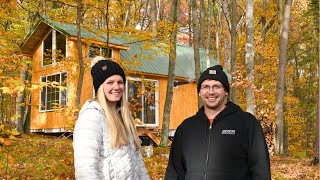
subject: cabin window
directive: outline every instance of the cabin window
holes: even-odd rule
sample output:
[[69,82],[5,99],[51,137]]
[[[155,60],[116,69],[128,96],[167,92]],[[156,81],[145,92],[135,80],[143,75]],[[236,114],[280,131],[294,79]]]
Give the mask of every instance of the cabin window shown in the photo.
[[92,58],[96,56],[100,56],[99,55],[107,58],[111,58],[112,56],[112,49],[110,48],[103,48],[101,47],[91,46],[90,45],[88,54],[89,58]]
[[158,85],[158,81],[154,80],[149,80],[145,79],[142,81],[139,79],[129,79],[127,83],[127,97],[132,114],[136,122],[140,122],[142,126],[144,125],[149,126],[158,125],[158,116],[159,112],[158,107],[158,93],[157,89]]
[[67,75],[66,71],[61,73],[55,74],[41,77],[41,83],[45,83],[46,85],[41,92],[41,102],[40,111],[49,111],[57,109],[61,109],[63,106],[67,104],[67,89],[66,91],[67,83]]
[[44,40],[43,43],[43,50],[42,65],[45,66],[50,65],[54,63],[59,62],[65,57],[66,57],[66,38],[64,35],[57,31],[53,29],[47,36]]

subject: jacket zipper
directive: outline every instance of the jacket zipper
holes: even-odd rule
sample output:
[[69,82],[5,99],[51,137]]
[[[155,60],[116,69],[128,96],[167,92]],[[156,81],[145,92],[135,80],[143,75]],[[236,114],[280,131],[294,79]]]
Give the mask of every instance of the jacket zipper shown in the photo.
[[211,133],[212,127],[212,123],[211,121],[209,128],[209,137],[207,149],[206,160],[205,172],[204,179],[205,180],[207,179],[207,172],[209,157],[209,152],[211,140]]

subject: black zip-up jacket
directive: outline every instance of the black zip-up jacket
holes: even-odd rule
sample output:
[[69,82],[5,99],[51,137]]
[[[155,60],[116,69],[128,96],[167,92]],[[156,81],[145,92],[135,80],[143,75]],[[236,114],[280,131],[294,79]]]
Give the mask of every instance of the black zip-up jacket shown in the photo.
[[229,101],[226,108],[218,114],[211,125],[210,124],[207,117],[204,113],[204,107],[200,108],[197,114],[185,120],[177,129],[173,141],[170,152],[169,160],[165,175],[165,180],[255,180],[270,180],[271,178],[269,155],[261,126],[254,116],[249,113],[242,111],[240,107]]

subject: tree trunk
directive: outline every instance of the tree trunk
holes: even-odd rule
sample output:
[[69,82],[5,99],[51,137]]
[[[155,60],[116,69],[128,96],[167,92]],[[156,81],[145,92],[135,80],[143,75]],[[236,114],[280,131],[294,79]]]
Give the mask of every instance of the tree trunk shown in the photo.
[[148,11],[149,1],[146,1],[145,10],[143,17],[142,16],[143,20],[142,18],[141,30],[144,30],[145,23],[145,19],[146,20],[148,15]]
[[[220,62],[220,23],[221,13],[220,15],[221,11],[219,6],[216,10],[216,12],[213,11],[214,17],[214,21],[216,25],[215,28],[216,28],[215,31],[215,38],[216,42],[215,46],[216,52],[216,58],[217,62]],[[212,6],[215,6],[215,0],[213,0],[213,2]],[[224,68],[226,68],[225,66],[224,64]]]
[[30,92],[26,94],[26,98],[27,106],[26,105],[23,118],[24,124],[23,129],[24,133],[30,133],[30,115],[31,109],[30,111],[31,107],[30,109],[31,97],[31,92]]
[[[205,18],[206,20],[205,13],[206,12],[205,7],[204,0],[200,0],[200,25],[199,36],[200,34],[199,39],[199,48],[203,48],[204,46],[204,40],[205,24]],[[209,24],[208,25],[209,27]]]
[[[237,23],[237,0],[231,0],[231,73],[234,74],[235,74],[237,70],[236,53],[237,49],[236,42],[237,31],[236,33]],[[231,87],[231,99],[236,105],[238,102],[238,89],[236,86],[232,86],[234,87]],[[236,81],[232,78],[231,82],[233,83]]]
[[[318,58],[318,88],[317,111],[316,128],[316,138],[314,154],[314,158],[312,164],[315,165],[319,165],[320,153],[320,122],[319,124],[320,118],[320,58]],[[319,49],[319,45],[318,43],[318,48],[316,49]],[[319,28],[320,30],[320,27]]]
[[284,154],[283,143],[284,118],[284,100],[283,102],[285,87],[285,78],[287,59],[287,54],[288,36],[289,30],[290,16],[291,10],[292,0],[287,0],[286,3],[284,13],[284,17],[281,30],[280,43],[280,49],[279,60],[277,77],[276,94],[276,102],[275,106],[276,120],[276,126],[275,147],[275,154],[281,155]]
[[230,47],[228,39],[230,38],[226,37],[226,35],[224,35],[224,68],[228,71],[230,72],[231,70],[230,54]]
[[[199,48],[199,30],[198,15],[198,11],[197,2],[193,0],[191,1],[192,5],[192,11],[193,29],[193,41],[194,53],[195,71],[196,82],[197,82],[200,76],[201,71],[200,67],[201,67]],[[198,106],[199,108],[202,104],[198,96]]]
[[156,0],[150,0],[151,12],[151,31],[154,36],[156,35],[157,31],[157,11]]
[[[305,131],[306,135],[306,139],[305,148],[306,156],[309,157],[310,157],[309,148],[310,150],[310,144],[312,143],[311,138],[312,130],[313,120],[311,116],[312,112],[312,110],[311,106],[307,106],[307,119]],[[308,102],[312,102],[313,96],[312,87],[314,83],[314,81],[313,80],[316,75],[314,71],[313,73],[312,66],[309,62],[309,70],[308,74],[311,74],[307,77],[309,78],[308,83],[308,93],[307,100]]]
[[[16,113],[17,117],[15,121],[16,129],[18,132],[23,133],[24,133],[24,112],[26,108],[25,99],[25,90],[22,90],[24,91],[18,93],[18,95],[16,99]],[[26,85],[25,83],[27,79],[28,75],[27,76],[28,72],[27,69],[24,69],[20,70],[20,78],[23,83],[24,87]]]
[[162,126],[162,130],[160,144],[161,147],[167,147],[168,143],[168,137],[170,121],[170,114],[173,95],[173,90],[175,74],[176,53],[176,43],[178,28],[178,18],[179,12],[180,0],[173,0],[172,2],[171,23],[172,27],[173,25],[173,30],[171,34],[170,41],[170,47],[169,62],[168,77],[168,81],[166,95],[164,110],[163,121]]
[[210,67],[211,64],[210,59],[210,46],[211,42],[210,44],[211,34],[210,35],[211,31],[211,27],[210,25],[211,23],[212,9],[213,3],[212,5],[212,0],[208,0],[208,7],[207,16],[208,18],[207,25],[208,23],[207,28],[206,47],[206,53],[207,67]]
[[246,111],[254,115],[255,117],[256,113],[255,106],[254,85],[254,18],[253,16],[254,12],[253,6],[254,8],[254,4],[253,0],[246,0],[246,53],[245,57],[246,63],[246,69],[247,79],[248,83],[246,87]]
[[[262,10],[261,23],[261,52],[259,54],[259,62],[261,67],[263,66],[264,62],[264,56],[263,54],[265,50],[265,45],[266,29],[266,4],[267,6],[266,0],[263,0]],[[263,79],[260,77],[258,80],[257,88],[260,89],[262,86]],[[258,74],[262,74],[262,71],[260,70],[259,69]]]
[[80,106],[80,100],[82,87],[84,74],[84,63],[82,51],[81,33],[81,28],[82,14],[81,16],[82,10],[82,0],[78,0],[77,15],[77,22],[76,20],[77,28],[77,44],[79,63],[79,78],[77,86],[76,95],[76,100],[75,104],[77,108],[78,107]]
[[124,26],[129,26],[130,22],[130,12],[132,4],[132,2],[133,1],[129,0],[126,6],[126,10],[124,22]]
[[188,25],[189,41],[189,46],[192,46],[193,42],[192,37],[192,5],[191,1],[193,0],[187,0],[188,2]]

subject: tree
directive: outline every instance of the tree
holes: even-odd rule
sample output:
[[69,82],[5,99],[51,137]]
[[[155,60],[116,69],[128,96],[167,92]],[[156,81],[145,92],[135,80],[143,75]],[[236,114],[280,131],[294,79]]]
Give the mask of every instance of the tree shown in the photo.
[[21,133],[22,133],[26,132],[24,130],[25,120],[23,115],[24,115],[27,108],[25,101],[26,99],[26,82],[28,79],[28,68],[26,65],[26,67],[21,69],[20,72],[20,78],[23,84],[23,88],[24,87],[22,91],[17,93],[18,95],[16,101],[16,115],[17,117],[15,121],[16,126],[16,130]]
[[252,113],[250,114],[256,115],[255,108],[254,86],[254,35],[254,21],[253,10],[254,4],[253,0],[247,0],[246,3],[246,53],[246,57],[245,55],[246,63],[247,80],[246,91],[246,111]]
[[172,101],[173,91],[173,89],[175,74],[176,50],[176,43],[178,27],[178,19],[180,0],[173,0],[172,3],[171,21],[172,29],[173,29],[170,38],[170,47],[169,60],[168,77],[168,81],[166,93],[166,97],[165,102],[163,119],[162,126],[162,131],[161,135],[160,146],[165,147],[167,147],[168,143],[168,136],[170,120],[170,113]]
[[[231,0],[231,73],[236,74],[237,68],[236,54],[237,50],[236,40],[237,32],[237,0]],[[232,86],[231,89],[231,100],[235,103],[237,104],[238,102],[238,90],[236,86]],[[234,82],[233,78],[231,82],[234,83]]]
[[206,57],[207,62],[206,64],[208,68],[210,65],[210,49],[211,31],[210,33],[211,29],[211,26],[209,26],[211,23],[212,10],[213,6],[213,1],[215,0],[208,0],[208,10],[206,14],[207,14],[206,16],[208,17],[207,24],[208,24],[207,29],[206,47]]
[[[199,28],[198,11],[197,2],[194,0],[191,1],[192,10],[193,32],[193,40],[194,54],[195,70],[195,74],[196,80],[197,82],[200,76],[201,71],[200,66],[200,59],[199,46],[200,48],[199,42],[200,44],[199,35]],[[198,104],[199,108],[201,106],[201,102],[198,96]]]
[[318,59],[318,93],[317,108],[317,112],[316,129],[316,140],[314,154],[313,165],[317,165],[319,164],[320,156],[320,56]]
[[[314,153],[313,165],[319,165],[320,155],[320,57],[318,53],[318,89],[317,106],[317,111],[316,130],[316,140],[315,144]],[[317,26],[315,27],[317,34],[319,34],[320,28],[319,19],[319,2],[316,0],[312,0],[311,3],[311,7],[313,10],[314,15],[313,16],[314,21]],[[316,46],[318,47],[316,48],[319,53],[320,47],[319,37],[318,35],[317,40],[318,44]]]
[[289,30],[290,16],[291,10],[292,0],[286,0],[284,12],[283,22],[281,24],[281,28],[280,45],[279,43],[280,49],[279,57],[278,72],[277,76],[276,95],[275,111],[276,115],[276,125],[275,146],[275,153],[278,154],[282,154],[284,153],[283,144],[284,116],[284,102],[283,97],[284,99],[285,83],[285,76],[287,61],[287,56],[288,36]]
[[200,0],[200,25],[199,34],[200,32],[199,36],[200,34],[199,39],[199,48],[203,48],[204,47],[204,43],[206,42],[204,42],[205,22],[205,18],[206,18],[205,14],[206,10],[205,9],[205,5],[204,0]]
[[157,13],[156,13],[157,11],[156,0],[150,0],[151,2],[150,1],[151,7],[151,32],[155,35],[156,35],[157,29]]
[[79,64],[79,69],[80,67],[79,74],[79,80],[77,85],[76,96],[76,107],[79,107],[80,105],[80,100],[82,87],[84,74],[84,63],[82,51],[81,33],[82,12],[82,0],[78,0],[77,13],[77,22],[76,20],[77,28],[77,40]]
[[125,15],[124,22],[124,26],[129,26],[130,20],[130,16],[131,18],[130,14],[131,6],[132,6],[132,2],[130,0],[128,4],[127,2]]

